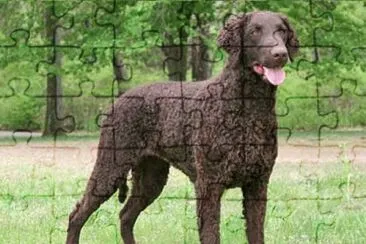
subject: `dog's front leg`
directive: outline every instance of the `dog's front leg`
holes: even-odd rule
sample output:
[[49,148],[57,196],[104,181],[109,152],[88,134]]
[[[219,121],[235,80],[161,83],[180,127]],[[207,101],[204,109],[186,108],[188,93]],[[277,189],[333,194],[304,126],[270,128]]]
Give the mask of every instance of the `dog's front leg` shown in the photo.
[[244,195],[243,204],[243,213],[246,219],[246,232],[249,244],[259,244],[264,243],[264,223],[266,210],[267,196],[267,182],[254,182],[243,187],[242,186],[243,197]]
[[220,219],[220,200],[225,187],[221,184],[215,184],[203,183],[201,180],[198,184],[198,181],[195,186],[196,190],[197,202],[197,211],[198,219],[199,235],[201,244],[220,244],[220,235],[219,231]]

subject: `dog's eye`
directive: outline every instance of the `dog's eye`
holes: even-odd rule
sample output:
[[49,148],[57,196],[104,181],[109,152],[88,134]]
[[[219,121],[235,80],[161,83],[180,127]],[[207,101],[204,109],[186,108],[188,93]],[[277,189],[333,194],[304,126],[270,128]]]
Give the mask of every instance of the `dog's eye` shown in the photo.
[[287,30],[283,28],[279,28],[277,31],[281,36],[285,36],[287,34]]
[[254,35],[259,35],[260,34],[262,30],[260,26],[255,26],[251,32],[250,34],[256,36]]

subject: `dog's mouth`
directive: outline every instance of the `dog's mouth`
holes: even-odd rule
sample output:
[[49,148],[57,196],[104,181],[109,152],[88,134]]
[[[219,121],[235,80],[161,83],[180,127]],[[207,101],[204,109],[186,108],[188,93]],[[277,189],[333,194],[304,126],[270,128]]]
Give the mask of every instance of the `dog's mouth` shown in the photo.
[[273,85],[277,86],[283,83],[284,79],[285,79],[286,75],[282,67],[278,67],[270,68],[264,66],[264,65],[257,63],[256,62],[253,66],[253,68],[254,72],[260,75],[270,83]]

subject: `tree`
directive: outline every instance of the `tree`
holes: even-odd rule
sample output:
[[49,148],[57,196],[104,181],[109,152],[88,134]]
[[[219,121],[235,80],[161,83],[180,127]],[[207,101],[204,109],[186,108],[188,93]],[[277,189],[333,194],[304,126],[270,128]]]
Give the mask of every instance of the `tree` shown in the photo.
[[192,72],[192,79],[199,80],[207,79],[211,74],[211,65],[208,58],[209,50],[207,41],[210,33],[210,24],[214,20],[216,1],[210,1],[201,2],[197,1],[192,2],[180,1],[162,1],[155,4],[150,18],[152,21],[152,28],[157,30],[161,35],[163,41],[162,50],[165,56],[164,66],[168,72],[169,79],[175,81],[182,81],[186,80],[187,71],[189,67],[188,64],[189,49],[190,49]]
[[202,23],[197,15],[197,33],[199,34],[192,38],[193,40],[191,48],[191,54],[192,76],[192,80],[195,81],[206,80],[211,76],[212,72],[212,66],[208,58],[209,54],[209,50],[207,45],[206,45],[204,40],[209,36],[209,29],[207,23]]
[[118,51],[114,51],[112,60],[114,77],[117,82],[118,88],[118,94],[120,95],[124,92],[122,86],[123,81],[124,83],[124,78],[125,72],[123,60],[122,53]]
[[167,1],[157,2],[153,7],[150,18],[152,22],[152,28],[159,32],[163,41],[161,49],[165,56],[164,67],[168,74],[169,80],[176,81],[182,81],[186,80],[187,69],[188,43],[190,20],[192,13],[194,4],[193,2]]
[[61,35],[57,27],[57,19],[54,15],[54,5],[48,5],[45,9],[45,27],[46,39],[52,43],[53,48],[53,52],[48,55],[48,59],[56,68],[56,73],[47,73],[47,100],[46,107],[45,124],[43,132],[43,136],[54,135],[58,132],[58,129],[63,127],[63,120],[60,119],[63,117],[62,88],[61,79],[59,72],[62,66],[62,54],[55,46],[60,44]]

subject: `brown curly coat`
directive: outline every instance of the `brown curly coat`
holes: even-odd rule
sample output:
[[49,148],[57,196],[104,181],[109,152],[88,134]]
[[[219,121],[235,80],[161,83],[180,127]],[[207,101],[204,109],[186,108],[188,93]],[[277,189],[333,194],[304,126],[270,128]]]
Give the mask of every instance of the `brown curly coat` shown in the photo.
[[[127,193],[126,177],[132,170],[132,192],[120,214],[122,237],[125,243],[134,244],[133,227],[139,214],[158,197],[166,183],[170,165],[181,170],[194,183],[197,197],[197,209],[200,243],[210,244],[219,243],[220,199],[224,190],[233,187],[241,187],[243,194],[243,212],[246,218],[246,229],[249,243],[264,243],[263,227],[265,214],[268,182],[277,154],[275,103],[276,86],[270,84],[253,70],[253,63],[260,63],[269,67],[280,67],[297,52],[298,42],[295,35],[286,18],[278,14],[269,12],[255,12],[234,17],[229,20],[219,34],[218,43],[229,55],[229,60],[219,76],[206,81],[191,83],[162,83],[139,87],[129,91],[119,98],[109,112],[102,129],[97,160],[83,197],[71,214],[68,229],[67,243],[78,243],[81,228],[91,214],[119,188],[119,200],[124,203]],[[279,48],[287,50],[278,58]],[[278,36],[276,28],[282,28]]]

